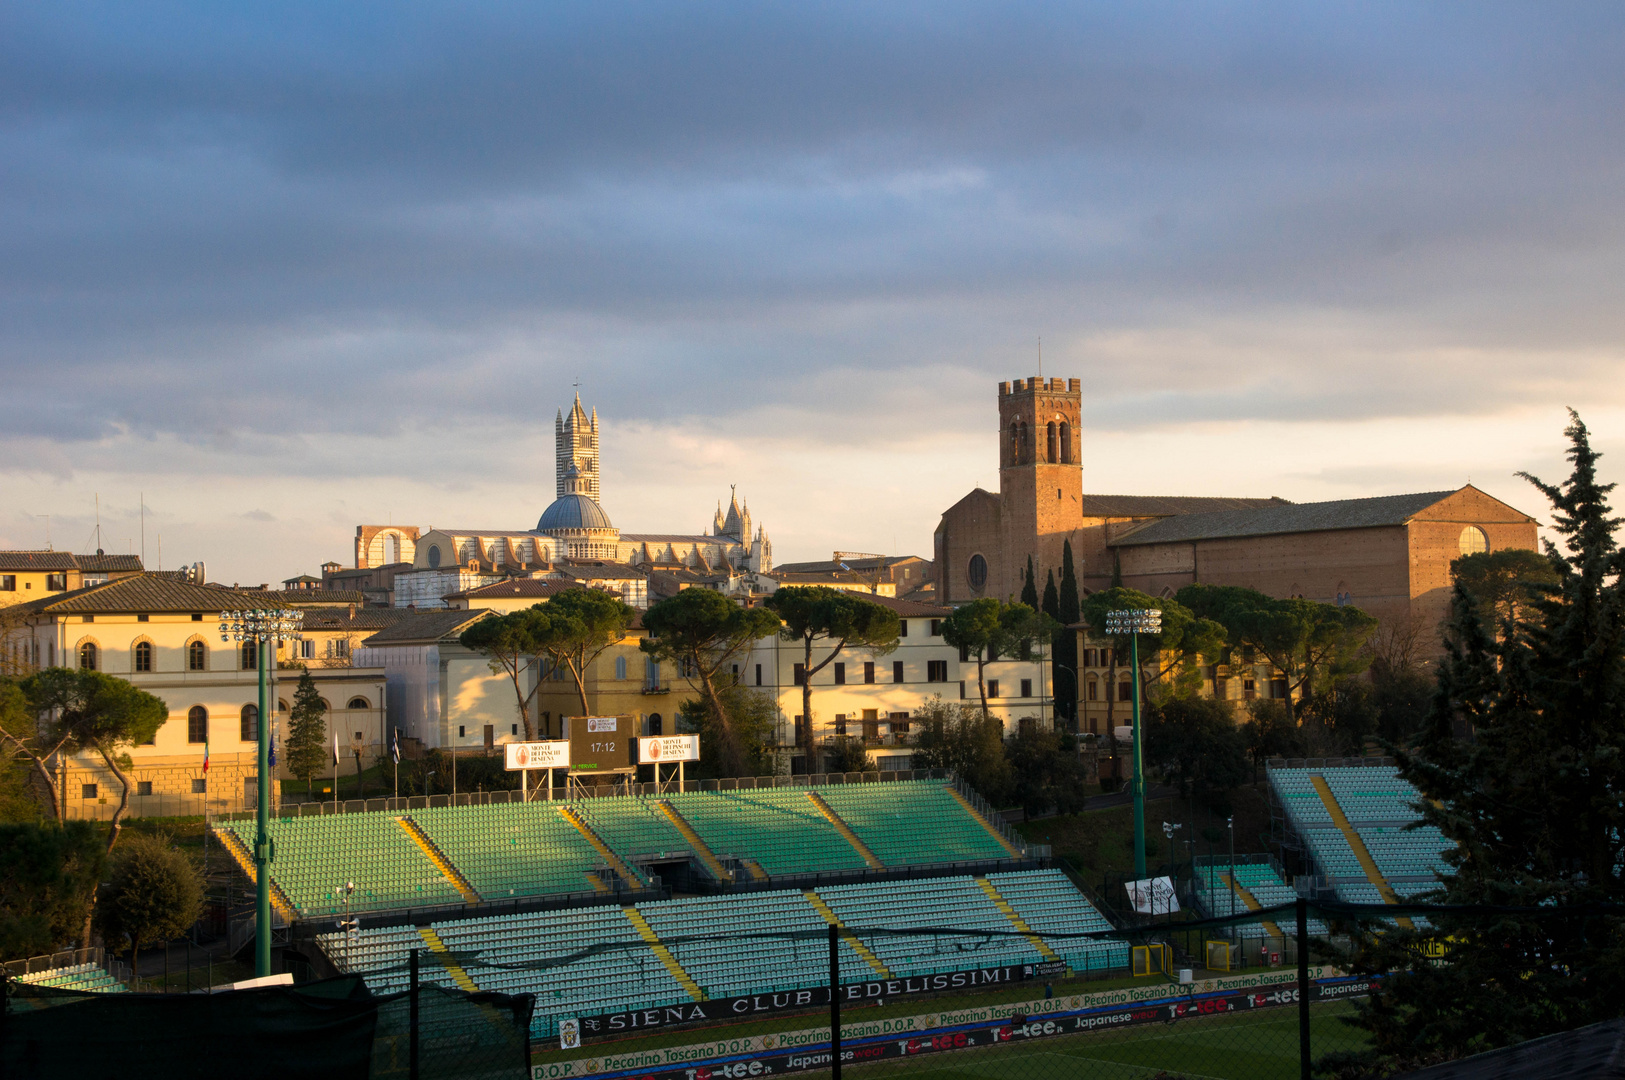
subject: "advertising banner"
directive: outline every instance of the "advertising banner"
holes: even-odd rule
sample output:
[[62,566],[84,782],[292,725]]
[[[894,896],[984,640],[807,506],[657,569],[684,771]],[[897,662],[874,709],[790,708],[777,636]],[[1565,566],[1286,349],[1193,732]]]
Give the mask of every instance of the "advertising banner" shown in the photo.
[[[830,989],[825,985],[792,990],[695,1002],[581,1018],[581,1029],[583,1036],[602,1036],[699,1021],[748,1017],[788,1010],[828,1006]],[[842,1001],[854,1003],[913,994],[948,991],[1012,982],[1032,977],[1031,965],[1011,965],[904,978],[884,979],[842,984]]]
[[1134,911],[1142,915],[1171,914],[1180,910],[1173,884],[1168,876],[1124,882],[1124,886]]
[[[842,1063],[905,1058],[1096,1031],[1156,1024],[1297,1005],[1300,996],[1294,973],[1274,972],[1258,976],[1206,980],[1193,986],[1188,994],[1170,995],[1168,985],[1131,988],[1125,992],[1081,995],[842,1025]],[[532,1080],[580,1080],[584,1078],[654,1080],[727,1080],[780,1073],[828,1070],[831,1064],[830,1029],[826,1028],[723,1039],[705,1043],[532,1064]],[[1366,995],[1375,980],[1343,977],[1311,982],[1312,1003]]]
[[505,756],[505,769],[511,771],[551,768],[568,768],[570,763],[570,743],[563,741],[545,741],[537,742],[504,744]]
[[645,764],[656,763],[661,764],[700,760],[699,735],[667,736],[644,737],[638,738],[638,750],[639,762]]

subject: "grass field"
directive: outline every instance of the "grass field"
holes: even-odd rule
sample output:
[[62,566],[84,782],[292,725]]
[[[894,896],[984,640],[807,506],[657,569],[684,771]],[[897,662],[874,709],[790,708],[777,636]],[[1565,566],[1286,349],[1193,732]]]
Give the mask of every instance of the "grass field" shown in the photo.
[[[1169,1024],[1050,1038],[983,1049],[959,1050],[847,1068],[875,1080],[896,1077],[912,1080],[986,1078],[990,1080],[1136,1080],[1164,1073],[1193,1080],[1295,1080],[1300,1076],[1298,1009],[1284,1007],[1256,1013],[1188,1019]],[[1354,1011],[1346,1001],[1314,1007],[1311,1019],[1311,1052],[1316,1057],[1334,1051],[1360,1049],[1365,1036],[1340,1021]]]

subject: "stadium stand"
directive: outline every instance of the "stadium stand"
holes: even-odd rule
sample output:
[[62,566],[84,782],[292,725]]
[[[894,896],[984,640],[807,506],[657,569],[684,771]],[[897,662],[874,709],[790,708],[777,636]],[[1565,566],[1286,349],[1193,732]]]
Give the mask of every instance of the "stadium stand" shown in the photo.
[[[1274,865],[1268,862],[1240,862],[1235,865],[1233,878],[1228,864],[1215,861],[1211,864],[1199,864],[1196,869],[1197,904],[1207,917],[1219,918],[1294,902],[1298,894],[1283,878]],[[1288,932],[1272,919],[1259,922],[1236,924],[1228,936],[1235,938],[1284,938]],[[1328,929],[1320,919],[1310,919],[1308,929],[1311,934],[1324,935]]]
[[[531,1033],[539,1038],[555,1034],[557,1019],[824,985],[828,978],[828,947],[822,933],[832,918],[849,931],[881,927],[945,928],[945,933],[927,936],[841,935],[841,966],[851,982],[883,975],[901,977],[1040,961],[1059,953],[1075,970],[1119,969],[1129,965],[1129,945],[1119,940],[1057,939],[1047,944],[1018,936],[983,937],[961,932],[987,928],[1008,936],[1013,922],[992,897],[1001,896],[1033,933],[1110,932],[1110,925],[1059,871],[1024,871],[903,881],[880,880],[808,891],[782,890],[649,902],[623,908],[614,905],[438,922],[426,927],[363,928],[353,939],[334,933],[317,936],[317,943],[337,967],[361,974],[375,993],[391,993],[407,985],[406,961],[412,948],[441,953],[446,963],[424,967],[424,979],[463,988],[539,995]],[[805,938],[682,940],[713,934],[765,933],[803,931]]]
[[56,968],[16,976],[18,982],[37,986],[76,991],[114,993],[125,992],[127,988],[99,965],[87,963]]
[[1421,817],[1414,807],[1421,797],[1413,786],[1399,778],[1393,766],[1272,767],[1268,771],[1270,789],[1291,830],[1313,862],[1317,873],[1342,901],[1394,904],[1437,887],[1438,877],[1451,872],[1443,857],[1452,845],[1432,826],[1412,827]]
[[[1026,852],[944,779],[636,795],[277,818],[272,821],[274,902],[289,921],[329,916],[346,910],[334,887],[352,880],[358,888],[347,910],[358,912],[501,902],[526,898],[557,899],[646,892],[659,886],[646,867],[653,862],[689,861],[696,875],[713,883],[796,884],[819,875],[864,873],[969,864],[986,869],[1023,859]],[[217,820],[215,830],[238,864],[252,877],[253,821]]]

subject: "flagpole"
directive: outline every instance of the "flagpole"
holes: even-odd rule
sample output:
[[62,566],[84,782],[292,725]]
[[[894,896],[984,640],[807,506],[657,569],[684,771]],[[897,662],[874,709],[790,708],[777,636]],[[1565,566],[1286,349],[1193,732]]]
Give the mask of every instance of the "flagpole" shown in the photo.
[[329,719],[333,734],[333,793],[334,813],[337,813],[338,795],[338,765],[339,761],[338,738],[335,720]]

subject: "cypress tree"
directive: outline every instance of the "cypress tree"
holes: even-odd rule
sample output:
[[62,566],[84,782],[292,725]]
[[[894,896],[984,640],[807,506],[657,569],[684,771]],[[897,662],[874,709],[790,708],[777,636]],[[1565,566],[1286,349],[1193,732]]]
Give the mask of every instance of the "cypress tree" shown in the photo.
[[1072,549],[1068,539],[1063,546],[1063,560],[1054,616],[1063,628],[1056,636],[1053,653],[1053,664],[1057,713],[1063,718],[1075,721],[1077,717],[1078,678],[1077,673],[1077,633],[1069,628],[1081,619],[1080,601]]
[[1036,588],[1034,567],[1032,557],[1029,553],[1023,583],[1020,595],[1021,602],[1036,610],[1039,606],[1039,599]]
[[1042,596],[1041,610],[1060,622],[1060,607],[1059,596],[1055,580],[1054,571],[1050,570],[1048,574],[1046,586]]
[[1064,542],[1062,572],[1059,589],[1059,613],[1056,617],[1064,624],[1076,623],[1081,617],[1080,599],[1070,539]]
[[[1573,471],[1564,485],[1550,485],[1523,473],[1550,500],[1563,546],[1545,544],[1557,584],[1529,583],[1530,601],[1499,621],[1487,620],[1465,583],[1457,581],[1430,724],[1413,750],[1395,749],[1403,775],[1421,791],[1420,814],[1457,847],[1445,857],[1454,869],[1436,895],[1449,904],[1504,906],[1493,916],[1430,914],[1428,928],[1380,934],[1368,947],[1361,966],[1392,973],[1360,1011],[1359,1023],[1373,1033],[1377,1054],[1392,1064],[1455,1057],[1625,1014],[1625,986],[1616,974],[1625,959],[1625,918],[1564,913],[1580,905],[1625,902],[1625,565],[1607,498],[1614,485],[1599,485],[1587,430],[1576,414],[1566,431]],[[1445,963],[1415,963],[1421,938],[1446,950]],[[1539,916],[1507,909],[1541,907]]]

